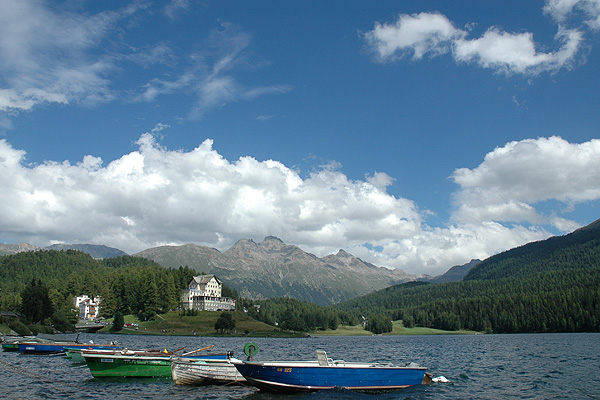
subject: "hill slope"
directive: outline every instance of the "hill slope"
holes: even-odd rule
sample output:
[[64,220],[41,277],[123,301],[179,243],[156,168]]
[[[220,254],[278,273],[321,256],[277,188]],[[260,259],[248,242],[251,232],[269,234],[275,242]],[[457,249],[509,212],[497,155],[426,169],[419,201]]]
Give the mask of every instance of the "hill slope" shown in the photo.
[[404,323],[449,330],[464,329],[495,332],[600,332],[600,224],[595,223],[565,236],[552,238],[520,247],[487,259],[471,269],[464,281],[434,284],[423,282],[408,283],[385,289],[335,306],[341,310],[357,312],[367,316],[385,312],[393,319],[404,319]]
[[418,278],[398,270],[390,270],[367,263],[343,251],[321,258],[306,252],[296,246],[286,244],[276,237],[269,236],[259,243],[249,240],[241,240],[229,249],[222,253],[215,249],[194,245],[159,247],[146,250],[134,255],[151,259],[166,267],[188,266],[199,272],[212,273],[239,291],[241,296],[256,299],[286,296],[322,305],[333,304],[389,286]]
[[469,271],[463,280],[470,280],[495,279],[511,277],[522,277],[541,272],[571,268],[600,268],[600,219],[591,224],[566,235],[552,237],[542,241],[534,242],[512,249],[488,258],[480,263]]

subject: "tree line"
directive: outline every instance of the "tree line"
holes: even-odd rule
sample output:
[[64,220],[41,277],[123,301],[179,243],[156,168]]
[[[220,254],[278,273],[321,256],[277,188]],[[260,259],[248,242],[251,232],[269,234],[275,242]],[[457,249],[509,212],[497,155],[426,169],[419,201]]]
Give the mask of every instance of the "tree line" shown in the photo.
[[420,326],[453,331],[460,329],[500,333],[567,332],[600,332],[600,268],[574,268],[535,273],[525,277],[484,280],[475,280],[437,284],[411,283],[388,288],[378,292],[337,305],[340,310],[351,311],[373,315],[387,315],[389,320],[402,320],[407,327]]
[[256,300],[240,299],[238,306],[243,308],[249,316],[257,320],[280,328],[284,330],[297,331],[304,332],[314,330],[325,330],[330,329],[335,330],[341,325],[355,325],[359,323],[359,320],[354,313],[341,310],[328,306],[321,306],[291,298],[283,297],[264,300]]
[[96,260],[87,254],[75,250],[57,251],[46,251],[26,252],[13,255],[0,257],[0,310],[20,312],[28,324],[51,324],[63,328],[72,327],[77,320],[77,312],[74,308],[73,300],[75,296],[86,295],[93,298],[99,295],[102,299],[101,315],[112,318],[116,313],[137,315],[141,320],[153,318],[155,314],[179,307],[181,292],[197,272],[188,267],[166,269],[153,261],[138,257],[124,256],[101,260]]

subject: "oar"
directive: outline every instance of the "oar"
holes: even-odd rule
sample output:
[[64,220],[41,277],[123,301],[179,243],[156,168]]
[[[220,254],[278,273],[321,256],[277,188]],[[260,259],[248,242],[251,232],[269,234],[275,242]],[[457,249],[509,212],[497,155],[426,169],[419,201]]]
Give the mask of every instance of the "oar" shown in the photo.
[[174,351],[167,353],[168,354],[173,354],[179,351],[184,349],[186,346],[183,347],[178,349]]
[[191,354],[196,353],[200,351],[206,350],[211,348],[215,346],[213,345],[202,348],[197,350],[182,354],[182,356],[186,356]]

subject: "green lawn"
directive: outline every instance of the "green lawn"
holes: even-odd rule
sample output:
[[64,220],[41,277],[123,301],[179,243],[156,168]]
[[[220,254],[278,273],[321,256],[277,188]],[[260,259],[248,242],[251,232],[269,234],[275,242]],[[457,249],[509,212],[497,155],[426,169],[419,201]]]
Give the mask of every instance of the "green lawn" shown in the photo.
[[[403,326],[402,321],[393,321],[392,332],[383,335],[428,335],[451,334],[474,334],[477,332],[460,330],[461,331],[447,331],[436,329],[422,327],[406,328]],[[334,336],[338,335],[357,336],[370,336],[374,333],[365,330],[362,325],[357,325],[355,326],[340,326],[337,330],[315,331],[309,333],[313,336]]]

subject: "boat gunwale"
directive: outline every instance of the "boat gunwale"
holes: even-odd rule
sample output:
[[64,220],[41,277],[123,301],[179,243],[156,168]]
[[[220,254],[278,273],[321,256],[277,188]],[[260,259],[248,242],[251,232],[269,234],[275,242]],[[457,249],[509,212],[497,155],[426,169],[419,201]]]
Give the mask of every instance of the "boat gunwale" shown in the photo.
[[252,361],[238,361],[237,364],[243,364],[255,366],[268,367],[309,368],[323,368],[372,369],[412,370],[427,370],[427,367],[415,366],[399,366],[387,364],[374,363],[354,362],[334,361],[333,365],[320,365],[318,361],[309,360],[307,361],[263,361],[258,362]]

